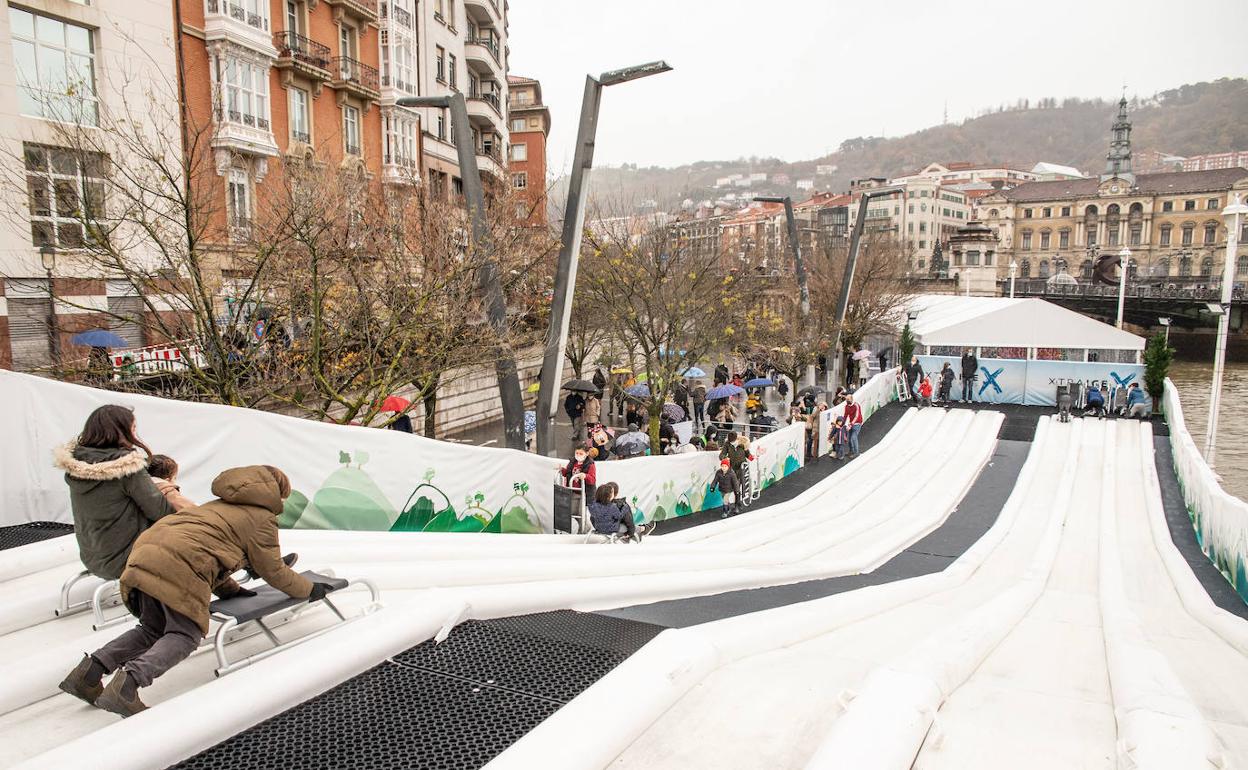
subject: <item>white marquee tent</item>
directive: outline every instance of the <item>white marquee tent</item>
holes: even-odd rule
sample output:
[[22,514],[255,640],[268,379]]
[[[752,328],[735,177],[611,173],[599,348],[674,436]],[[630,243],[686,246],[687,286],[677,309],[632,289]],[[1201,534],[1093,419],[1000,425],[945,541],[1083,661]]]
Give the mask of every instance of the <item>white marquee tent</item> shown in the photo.
[[919,295],[909,305],[911,329],[919,344],[917,351],[925,371],[935,373],[945,361],[951,362],[956,374],[961,376],[957,358],[965,348],[972,348],[980,360],[975,389],[980,400],[1043,405],[1054,405],[1057,386],[1073,381],[1113,388],[1142,380],[1141,353],[1145,346],[1145,339],[1043,300],[939,295]]

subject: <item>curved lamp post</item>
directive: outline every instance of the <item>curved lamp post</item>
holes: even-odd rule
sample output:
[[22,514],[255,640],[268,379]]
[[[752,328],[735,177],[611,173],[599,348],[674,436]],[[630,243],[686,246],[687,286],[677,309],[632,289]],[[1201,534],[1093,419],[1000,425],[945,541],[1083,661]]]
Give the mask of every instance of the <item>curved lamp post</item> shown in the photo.
[[1248,213],[1248,205],[1243,204],[1237,194],[1233,201],[1223,210],[1222,215],[1227,221],[1228,232],[1221,290],[1221,299],[1213,377],[1212,381],[1205,447],[1205,460],[1212,468],[1215,464],[1216,441],[1224,365],[1228,335],[1234,275],[1238,246],[1238,238],[1243,216]]

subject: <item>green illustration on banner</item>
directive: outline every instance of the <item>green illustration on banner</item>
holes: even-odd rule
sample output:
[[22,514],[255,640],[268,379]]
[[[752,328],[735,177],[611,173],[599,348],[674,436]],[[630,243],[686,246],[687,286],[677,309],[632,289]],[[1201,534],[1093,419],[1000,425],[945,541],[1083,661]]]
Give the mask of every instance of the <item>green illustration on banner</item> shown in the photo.
[[499,514],[494,518],[499,529],[492,529],[487,526],[487,531],[499,531],[505,533],[537,534],[543,532],[536,508],[527,497],[530,486],[526,483],[514,483],[513,488],[514,494],[502,504]]
[[422,481],[412,492],[405,503],[402,512],[391,527],[391,531],[404,531],[408,532],[423,531],[435,518],[448,512],[454,513],[449,499],[443,491],[431,483],[435,475],[434,468],[427,468]]
[[368,452],[356,451],[355,456],[340,450],[338,459],[342,466],[329,475],[309,502],[304,494],[292,492],[278,521],[289,528],[312,529],[339,529],[369,531],[387,531],[399,515],[391,503],[363,467],[369,460]]

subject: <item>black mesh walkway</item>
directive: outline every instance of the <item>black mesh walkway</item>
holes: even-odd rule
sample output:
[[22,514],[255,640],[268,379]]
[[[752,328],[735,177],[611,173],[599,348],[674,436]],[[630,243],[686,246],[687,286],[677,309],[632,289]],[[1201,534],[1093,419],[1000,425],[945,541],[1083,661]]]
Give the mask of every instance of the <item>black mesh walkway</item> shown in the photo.
[[175,768],[257,770],[292,768],[315,770],[406,768],[479,768],[662,631],[660,626],[568,610],[487,621],[470,621],[458,626],[441,646],[427,641],[368,671],[239,734],[179,764]]
[[73,533],[73,525],[54,522],[32,522],[24,524],[0,527],[0,550],[10,549]]

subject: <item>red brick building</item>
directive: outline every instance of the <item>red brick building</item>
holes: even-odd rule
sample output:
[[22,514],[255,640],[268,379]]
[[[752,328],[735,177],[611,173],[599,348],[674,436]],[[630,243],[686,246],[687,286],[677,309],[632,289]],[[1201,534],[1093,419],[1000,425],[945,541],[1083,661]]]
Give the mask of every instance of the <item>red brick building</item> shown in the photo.
[[547,189],[546,142],[550,127],[550,111],[542,102],[540,81],[518,76],[509,76],[508,116],[510,140],[508,168],[513,189],[520,201],[517,205],[518,218],[524,219],[530,226],[545,226],[547,222]]

